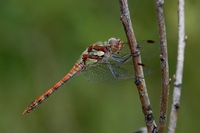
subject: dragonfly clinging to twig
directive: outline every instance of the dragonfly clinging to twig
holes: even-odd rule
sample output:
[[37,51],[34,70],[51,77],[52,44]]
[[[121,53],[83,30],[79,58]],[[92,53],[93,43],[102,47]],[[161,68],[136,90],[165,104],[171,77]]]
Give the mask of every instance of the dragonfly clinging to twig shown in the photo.
[[[61,86],[65,83],[70,79],[76,75],[83,73],[88,80],[104,82],[112,82],[121,80],[125,79],[134,78],[133,67],[130,65],[132,64],[130,51],[128,48],[127,44],[122,42],[120,39],[115,38],[111,38],[106,42],[98,42],[91,45],[87,47],[87,48],[82,54],[80,58],[74,65],[70,71],[59,81],[48,90],[40,96],[33,101],[25,110],[23,113],[24,114],[28,113],[34,109],[40,104],[54,92]],[[148,40],[147,43],[151,43],[154,41]],[[138,52],[140,49],[140,47],[138,47]]]

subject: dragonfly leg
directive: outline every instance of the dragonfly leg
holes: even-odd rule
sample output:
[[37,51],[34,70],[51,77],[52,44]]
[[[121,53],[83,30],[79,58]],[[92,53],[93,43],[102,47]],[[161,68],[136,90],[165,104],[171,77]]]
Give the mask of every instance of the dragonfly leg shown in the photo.
[[[129,53],[122,55],[112,55],[112,58],[116,61],[120,63],[124,63],[123,64],[128,62],[130,60],[131,56],[131,54]],[[136,47],[137,51],[136,49],[136,52],[135,52],[133,57],[135,57],[139,56],[141,46],[138,44]]]
[[127,63],[130,59],[131,58],[131,54],[126,54],[122,56],[112,56],[113,60],[117,61],[118,62],[123,64]]
[[[120,79],[124,79],[131,78],[126,76],[125,77],[126,73],[125,75],[118,74],[113,67],[107,60],[106,63],[112,74],[115,78]],[[119,67],[121,66],[114,66],[118,68],[118,69],[122,69],[122,70],[124,69]],[[130,77],[132,78],[134,78],[134,77]]]
[[113,68],[111,64],[107,61],[106,60],[107,65],[109,68],[114,77],[117,78],[121,76],[118,74],[117,73]]

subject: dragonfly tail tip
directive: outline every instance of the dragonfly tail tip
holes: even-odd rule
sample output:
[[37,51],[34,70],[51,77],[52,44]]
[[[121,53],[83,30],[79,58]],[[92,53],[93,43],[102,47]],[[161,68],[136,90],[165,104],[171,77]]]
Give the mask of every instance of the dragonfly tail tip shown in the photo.
[[28,113],[28,110],[27,109],[23,111],[25,112],[21,113],[24,115]]

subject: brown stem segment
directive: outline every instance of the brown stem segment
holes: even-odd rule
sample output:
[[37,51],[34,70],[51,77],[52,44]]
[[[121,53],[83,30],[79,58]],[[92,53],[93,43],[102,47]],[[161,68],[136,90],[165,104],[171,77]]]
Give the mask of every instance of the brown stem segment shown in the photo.
[[160,114],[158,127],[157,132],[159,133],[163,132],[166,122],[167,115],[168,101],[169,85],[170,81],[169,76],[168,57],[167,46],[166,34],[166,30],[164,18],[164,14],[163,10],[164,0],[155,0],[156,11],[158,24],[159,35],[160,43],[160,61],[161,65],[162,79],[162,90],[160,102]]
[[[148,97],[148,95],[146,87],[145,79],[140,77],[144,77],[142,66],[137,64],[141,63],[141,57],[139,52],[137,49],[137,44],[136,40],[132,26],[132,21],[131,23],[130,15],[128,7],[128,3],[127,0],[119,0],[120,4],[121,14],[121,19],[127,38],[129,45],[131,51],[134,68],[135,73],[136,77],[135,82],[136,85],[138,90],[141,103],[144,116],[145,116],[145,120],[148,132],[151,133],[149,132],[153,133],[157,127],[155,122],[154,120],[153,113],[151,108],[150,101]],[[135,54],[138,54],[138,56],[135,56]]]

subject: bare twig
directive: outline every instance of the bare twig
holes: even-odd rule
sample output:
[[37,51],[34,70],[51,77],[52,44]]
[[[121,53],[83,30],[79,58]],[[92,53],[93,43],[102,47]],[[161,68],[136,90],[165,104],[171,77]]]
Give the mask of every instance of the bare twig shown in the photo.
[[159,33],[160,45],[160,59],[161,63],[162,77],[162,91],[160,103],[161,107],[160,108],[160,114],[158,127],[157,132],[159,133],[163,132],[165,126],[166,120],[167,109],[168,105],[168,101],[169,85],[170,81],[169,76],[168,59],[167,46],[166,33],[166,29],[165,25],[164,16],[163,10],[164,0],[155,0],[156,11],[158,24]]
[[168,133],[174,133],[175,131],[177,120],[177,115],[180,104],[181,87],[182,83],[183,70],[184,60],[184,56],[185,44],[187,37],[185,35],[185,30],[184,6],[184,0],[179,0],[178,3],[178,19],[179,17],[178,26],[178,47],[177,64],[176,73],[175,77],[174,88],[173,97],[173,101],[171,109],[170,120],[168,129]]
[[[148,132],[151,133],[149,132],[153,133],[157,127],[155,122],[154,119],[148,96],[145,80],[141,77],[144,77],[143,70],[141,66],[137,64],[141,63],[141,58],[138,50],[137,49],[137,44],[132,25],[130,17],[130,12],[129,12],[127,0],[119,0],[120,4],[121,12],[122,13],[121,18],[127,38],[131,52],[133,61],[135,74],[136,76],[135,83],[137,87],[139,94],[140,100],[142,105],[142,109],[145,117],[145,120]],[[138,56],[135,55],[138,54]]]

